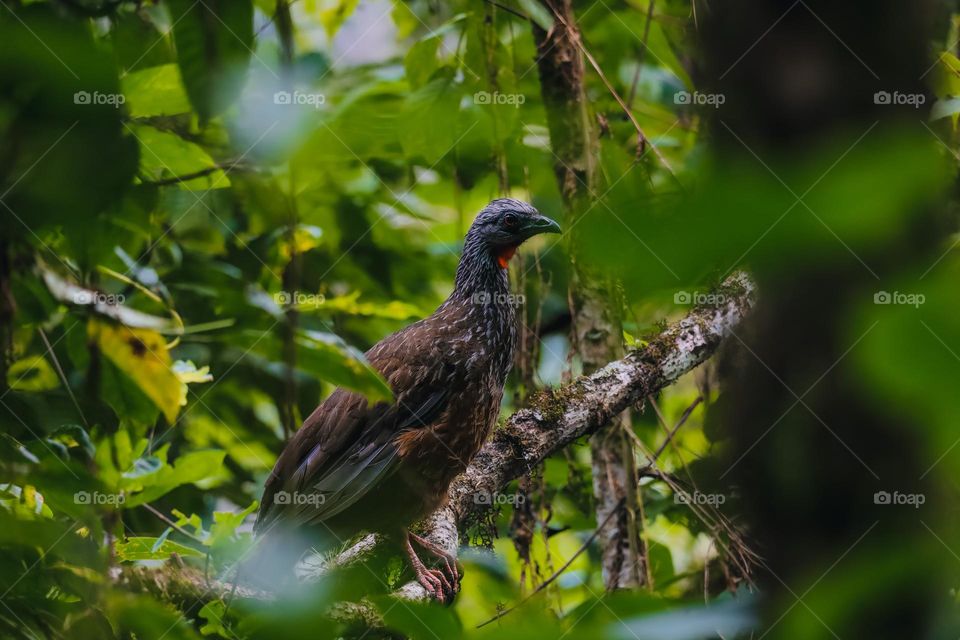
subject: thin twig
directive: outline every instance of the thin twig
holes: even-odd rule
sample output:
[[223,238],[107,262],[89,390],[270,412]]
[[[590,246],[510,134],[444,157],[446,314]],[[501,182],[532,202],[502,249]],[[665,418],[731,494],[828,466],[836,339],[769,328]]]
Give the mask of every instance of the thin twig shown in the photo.
[[152,180],[142,180],[143,183],[155,186],[164,186],[176,184],[207,176],[218,171],[229,170],[244,170],[249,167],[238,162],[232,161],[218,164],[185,174]]
[[528,21],[531,19],[523,13],[508,6],[502,4],[494,0],[483,0],[487,3],[503,10],[513,15]]
[[63,369],[44,330],[40,328],[39,333],[49,355],[50,355],[62,383],[78,412],[85,426],[89,429],[90,425],[85,416],[73,391],[68,382]]
[[[651,459],[646,466],[640,469],[638,473],[643,473],[653,466],[656,461],[663,452],[678,431],[688,419],[692,412],[703,400],[703,396],[698,396],[694,402],[686,409],[675,426],[667,435],[665,439],[658,448],[652,455]],[[651,403],[655,410],[659,413],[655,404]]]
[[187,531],[160,511],[146,502],[145,504],[141,505],[173,529],[199,543],[204,545],[204,541],[195,535]]
[[644,145],[649,145],[663,166],[681,189],[685,189],[670,164],[660,151],[646,135],[634,116],[608,79],[594,57],[584,45],[578,32],[572,29],[561,14],[554,8],[552,9],[558,21],[571,33],[573,42],[586,58],[597,73],[605,86],[627,116],[636,131],[641,144],[641,150]]
[[638,56],[636,70],[631,85],[627,101],[627,108],[632,110],[636,92],[645,56],[648,46],[648,40],[650,27],[654,10],[655,0],[649,0],[648,10],[645,25],[642,43],[643,47]]
[[624,506],[624,499],[621,499],[575,553],[558,569],[532,592],[527,596],[512,606],[501,611],[495,616],[477,625],[476,628],[480,628],[503,617],[521,606],[542,591],[559,577],[592,543],[610,520],[614,514],[618,513]]

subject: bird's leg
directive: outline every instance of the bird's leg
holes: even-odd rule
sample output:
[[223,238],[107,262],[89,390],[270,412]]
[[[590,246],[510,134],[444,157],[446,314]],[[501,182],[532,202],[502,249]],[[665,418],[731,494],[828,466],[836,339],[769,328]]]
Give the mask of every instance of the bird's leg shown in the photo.
[[461,568],[455,556],[451,555],[441,548],[430,541],[422,537],[412,533],[408,533],[409,537],[427,552],[443,561],[445,566],[446,572],[455,588],[459,586],[461,577],[460,574]]
[[428,568],[415,552],[411,543],[412,534],[405,532],[404,539],[404,545],[406,553],[418,581],[427,591],[433,597],[442,602],[446,602],[448,594],[453,595],[454,590],[447,578],[441,570]]

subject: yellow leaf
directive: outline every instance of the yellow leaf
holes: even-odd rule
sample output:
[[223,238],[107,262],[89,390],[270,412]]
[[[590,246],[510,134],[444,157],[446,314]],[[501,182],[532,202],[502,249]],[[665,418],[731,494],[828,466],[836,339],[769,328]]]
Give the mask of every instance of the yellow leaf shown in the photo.
[[15,361],[9,368],[7,374],[8,384],[11,389],[22,391],[45,391],[58,387],[58,379],[51,366],[42,355],[28,357]]
[[182,383],[172,368],[171,359],[163,337],[157,332],[145,329],[136,329],[91,318],[88,324],[88,336],[99,345],[101,353],[136,384],[143,392],[162,412],[170,424],[174,424],[181,405]]

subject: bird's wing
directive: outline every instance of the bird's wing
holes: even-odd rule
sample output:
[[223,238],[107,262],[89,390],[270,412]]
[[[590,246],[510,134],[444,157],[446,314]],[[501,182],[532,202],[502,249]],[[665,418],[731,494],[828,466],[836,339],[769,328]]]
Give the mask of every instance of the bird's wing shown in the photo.
[[[397,453],[394,443],[396,435],[406,430],[425,427],[436,421],[446,408],[449,398],[449,374],[435,345],[415,351],[413,345],[425,345],[413,335],[403,335],[417,328],[416,324],[404,331],[389,337],[368,352],[369,361],[387,380],[397,397],[394,403],[379,402],[371,406],[362,395],[339,388],[311,414],[280,456],[266,484],[256,529],[262,531],[278,518],[295,525],[321,522],[347,509],[396,469]],[[284,504],[277,503],[276,494],[281,491],[300,495]]]

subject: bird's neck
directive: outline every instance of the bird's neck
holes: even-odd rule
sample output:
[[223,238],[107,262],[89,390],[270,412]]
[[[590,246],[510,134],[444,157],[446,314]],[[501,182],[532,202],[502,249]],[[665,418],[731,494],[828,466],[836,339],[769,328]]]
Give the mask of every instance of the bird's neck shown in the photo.
[[461,314],[466,308],[470,326],[479,328],[484,339],[475,341],[489,351],[489,361],[496,384],[502,389],[507,374],[510,368],[516,343],[518,299],[510,294],[506,264],[506,252],[493,250],[485,243],[468,235],[456,276],[454,291],[437,312],[442,316],[446,310],[457,308]]
[[474,302],[489,302],[504,298],[509,292],[506,261],[515,249],[511,251],[496,251],[479,239],[468,234],[456,275],[454,290],[450,297],[463,301]]

